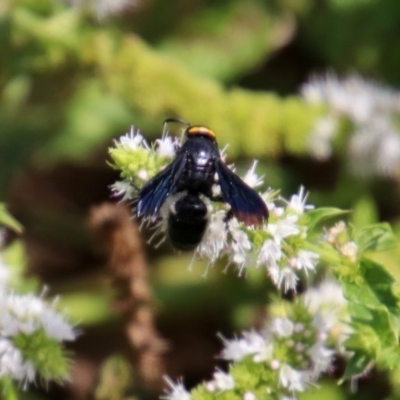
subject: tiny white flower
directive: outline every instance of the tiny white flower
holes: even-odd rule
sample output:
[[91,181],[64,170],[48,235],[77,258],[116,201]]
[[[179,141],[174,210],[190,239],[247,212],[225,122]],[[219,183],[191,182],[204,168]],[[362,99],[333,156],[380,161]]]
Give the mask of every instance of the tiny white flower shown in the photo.
[[41,324],[46,333],[48,337],[55,339],[59,341],[70,341],[74,340],[77,336],[77,332],[71,324],[67,322],[63,315],[60,314],[49,308],[45,308],[42,313],[40,319]]
[[223,209],[211,214],[209,223],[207,227],[204,235],[201,242],[197,248],[197,253],[202,257],[207,257],[212,264],[217,260],[225,246],[227,238],[226,222],[225,221],[226,217],[226,213]]
[[156,146],[156,151],[159,156],[165,158],[170,159],[174,158],[174,157],[176,153],[176,148],[177,146],[176,141],[173,137],[166,135],[161,139],[157,139],[156,142],[157,148]]
[[381,139],[378,153],[376,157],[376,164],[377,171],[381,172],[382,175],[394,176],[399,173],[400,165],[400,136],[398,131],[381,136]]
[[332,334],[338,342],[339,347],[350,334],[351,330],[349,323],[350,318],[347,309],[347,302],[344,297],[342,288],[337,282],[330,280],[326,280],[315,288],[308,289],[302,297],[304,302],[310,313],[314,315],[313,320],[313,325],[319,331],[318,338],[321,341],[326,340],[327,334]]
[[304,270],[305,273],[308,274],[308,271],[314,271],[317,263],[319,259],[319,255],[317,253],[305,250],[299,250],[298,255],[297,253],[296,257],[292,257],[289,261],[290,266],[298,270]]
[[281,274],[281,270],[279,266],[277,265],[268,265],[268,274],[270,277],[273,283],[277,286],[279,285]]
[[134,0],[95,0],[95,8],[97,17],[100,21],[111,15],[113,15],[121,13],[125,10],[133,6],[137,2]]
[[140,132],[141,131],[137,129],[133,126],[131,126],[131,128],[130,132],[120,137],[119,142],[120,146],[127,150],[136,150],[140,147],[150,148],[146,142]]
[[318,342],[313,345],[308,351],[308,353],[312,360],[313,364],[313,369],[314,379],[318,377],[322,373],[328,370],[331,365],[333,361],[334,351],[324,346],[323,342]]
[[168,377],[165,376],[164,379],[167,383],[170,388],[170,392],[165,395],[162,395],[161,398],[165,400],[191,400],[191,398],[190,393],[186,390],[181,382],[175,383]]
[[217,370],[213,375],[213,381],[214,381],[217,388],[218,389],[222,391],[232,390],[234,388],[235,384],[234,378],[228,373],[222,372],[224,371]]
[[254,393],[250,392],[246,392],[243,396],[243,400],[257,400],[257,398]]
[[205,383],[205,386],[208,391],[212,393],[216,391],[217,389],[216,383],[213,381],[209,381]]
[[350,241],[340,246],[339,250],[341,254],[342,254],[353,262],[355,262],[357,261],[358,251],[358,247],[356,243],[352,241]]
[[278,285],[279,288],[284,287],[285,293],[289,290],[296,290],[296,286],[299,279],[293,269],[289,267],[284,267],[280,272],[279,280]]
[[264,181],[263,177],[259,177],[255,172],[255,170],[257,166],[258,161],[256,159],[253,163],[252,167],[250,169],[246,174],[243,179],[243,181],[253,189],[257,187],[262,185]]
[[137,4],[137,0],[64,0],[73,6],[78,7],[82,7],[87,6],[91,8],[99,21],[102,21],[108,18],[109,16],[121,13],[125,10]]
[[303,186],[301,186],[298,194],[292,195],[292,196],[288,204],[288,209],[292,210],[293,211],[297,214],[303,214],[305,210],[310,210],[314,208],[314,206],[312,205],[307,205],[306,203],[308,195],[308,193],[305,193],[305,190]]
[[113,196],[120,197],[122,196],[121,201],[120,199],[121,202],[127,200],[133,199],[135,191],[133,186],[132,185],[129,181],[118,181],[111,185],[111,190],[113,194]]
[[249,332],[244,332],[242,342],[243,340],[243,345],[246,349],[247,353],[253,355],[253,361],[256,363],[264,362],[272,356],[273,350],[273,343],[269,338],[262,335],[253,331]]
[[257,261],[257,265],[262,265],[264,264],[268,266],[276,266],[278,261],[282,258],[283,253],[282,252],[281,245],[280,243],[270,239],[267,239],[263,244],[258,255]]
[[253,361],[257,363],[263,362],[271,357],[273,350],[273,342],[261,334],[253,331],[246,331],[242,333],[242,338],[230,340],[223,339],[224,344],[224,348],[221,355],[224,359],[236,362],[240,361],[244,358],[249,355],[253,356]]
[[28,361],[24,361],[21,351],[14,346],[10,340],[4,338],[0,338],[0,378],[9,378],[17,380],[21,382],[25,386],[29,383],[34,381],[36,372],[32,362]]
[[347,302],[344,296],[342,288],[336,281],[330,280],[324,280],[318,287],[309,289],[305,292],[304,297],[304,301],[307,307],[313,315],[320,309],[326,310],[327,308],[331,310],[340,307],[346,306]]
[[287,337],[293,334],[294,329],[294,325],[292,321],[287,318],[275,318],[272,322],[272,329],[275,334],[280,337]]
[[328,243],[333,244],[335,243],[339,235],[340,235],[345,232],[346,232],[346,225],[344,221],[339,221],[325,233],[324,238]]
[[228,225],[230,233],[232,237],[232,242],[231,247],[233,252],[232,257],[233,262],[239,265],[243,265],[247,259],[247,255],[251,247],[251,243],[248,237],[247,233],[240,229],[240,226],[237,220],[235,218],[230,220]]
[[256,363],[261,363],[271,358],[273,351],[273,344],[271,343],[267,343],[265,342],[263,347],[258,350],[260,351],[255,352],[253,356],[253,361]]
[[236,339],[228,340],[223,338],[224,348],[221,353],[221,357],[226,360],[230,360],[234,362],[240,361],[249,354],[248,348],[247,347],[247,343],[240,339]]
[[317,120],[313,129],[311,133],[310,132],[309,145],[310,149],[315,158],[319,160],[325,160],[329,158],[332,154],[333,149],[332,146],[332,142],[338,130],[338,123],[339,121],[337,117],[331,114],[330,115],[321,117]]
[[6,288],[9,282],[11,274],[10,271],[10,267],[5,263],[1,257],[0,258],[0,293],[4,291]]
[[279,381],[282,386],[290,391],[298,392],[302,392],[309,386],[310,380],[309,373],[305,371],[299,371],[293,368],[288,365],[283,365],[280,370],[279,375]]
[[265,339],[261,334],[254,331],[246,331],[244,332],[243,333],[243,337],[241,340],[243,348],[245,349],[247,354],[254,354],[260,352],[265,346]]
[[221,186],[217,184],[213,184],[211,188],[211,192],[213,197],[216,198],[220,196],[221,196],[222,191],[221,190]]
[[137,174],[137,177],[142,180],[145,181],[147,181],[149,179],[149,175],[147,170],[145,169],[140,169]]
[[277,370],[280,366],[281,365],[279,361],[280,360],[275,359],[271,361],[270,366],[272,370]]
[[279,243],[285,238],[291,236],[300,234],[301,230],[297,223],[298,221],[298,215],[288,215],[274,223],[270,223],[267,227],[267,231],[273,236],[275,241]]

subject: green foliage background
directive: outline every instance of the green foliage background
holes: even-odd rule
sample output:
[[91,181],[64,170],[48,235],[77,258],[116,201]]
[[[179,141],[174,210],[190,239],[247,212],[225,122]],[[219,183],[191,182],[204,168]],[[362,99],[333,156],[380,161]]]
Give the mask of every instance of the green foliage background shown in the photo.
[[[330,0],[238,1],[142,1],[105,20],[97,20],[93,12],[96,1],[74,8],[59,0],[4,0],[0,5],[0,198],[25,229],[11,259],[22,265],[25,253],[27,271],[49,285],[52,293],[60,293],[74,320],[80,322],[84,336],[73,350],[77,356],[90,361],[97,372],[103,362],[120,350],[114,343],[123,336],[122,323],[108,305],[113,294],[104,277],[103,261],[96,253],[86,223],[89,207],[109,199],[108,187],[119,176],[106,165],[108,147],[113,139],[128,131],[131,124],[138,126],[149,140],[159,137],[164,118],[177,117],[208,126],[217,132],[220,148],[229,142],[228,157],[242,170],[250,166],[250,158],[258,158],[267,184],[289,195],[303,183],[311,192],[310,201],[319,206],[334,206],[354,210],[349,220],[357,227],[383,220],[392,222],[396,228],[400,210],[398,181],[359,181],[347,173],[340,142],[331,161],[316,164],[307,154],[308,134],[321,110],[310,108],[298,95],[299,86],[313,73],[333,70],[341,74],[354,71],[396,87],[400,82],[400,3],[396,0]],[[268,299],[268,285],[262,275],[244,281],[237,279],[234,272],[223,275],[217,267],[205,281],[202,277],[204,266],[197,264],[192,274],[187,271],[191,255],[177,255],[167,245],[158,250],[148,246],[149,265],[155,295],[159,303],[160,332],[172,343],[176,357],[171,357],[169,372],[174,376],[185,375],[189,386],[209,377],[220,345],[214,334],[219,331],[228,336],[254,323],[259,309]],[[386,379],[377,372],[360,384],[358,391],[352,394],[329,381],[304,399],[380,399],[397,398]],[[17,393],[20,399],[85,398],[95,385],[86,392],[72,383],[63,389],[55,387],[48,391],[37,388]],[[193,360],[184,362],[195,342],[206,349],[200,368]],[[398,248],[391,255],[377,261],[385,263],[395,277],[399,277]],[[88,340],[107,349],[95,358],[92,349],[85,350]],[[193,337],[189,343],[182,345],[182,332],[187,326]],[[0,221],[2,225],[16,222]]]

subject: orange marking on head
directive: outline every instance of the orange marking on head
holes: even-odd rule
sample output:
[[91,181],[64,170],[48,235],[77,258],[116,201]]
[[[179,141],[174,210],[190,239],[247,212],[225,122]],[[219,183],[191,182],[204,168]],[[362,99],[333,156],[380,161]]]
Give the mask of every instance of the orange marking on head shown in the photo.
[[206,136],[212,139],[215,139],[216,137],[215,133],[211,130],[210,129],[203,126],[192,126],[188,128],[187,127],[186,134],[189,136],[199,135]]

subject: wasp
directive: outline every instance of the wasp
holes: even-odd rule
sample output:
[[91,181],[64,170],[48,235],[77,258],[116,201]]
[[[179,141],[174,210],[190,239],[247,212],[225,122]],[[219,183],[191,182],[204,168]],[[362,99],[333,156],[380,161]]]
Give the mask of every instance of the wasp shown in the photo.
[[260,226],[268,219],[268,210],[266,204],[259,195],[231,170],[226,166],[221,157],[214,132],[205,126],[197,125],[192,125],[184,121],[170,118],[164,121],[164,129],[167,123],[178,122],[186,125],[184,132],[184,143],[177,151],[174,160],[164,169],[145,184],[138,193],[136,211],[137,217],[155,220],[159,217],[160,211],[164,204],[168,206],[168,236],[173,246],[179,250],[192,250],[200,243],[207,227],[209,211],[204,198],[226,203],[230,206],[229,216],[234,216],[240,221],[247,225]]

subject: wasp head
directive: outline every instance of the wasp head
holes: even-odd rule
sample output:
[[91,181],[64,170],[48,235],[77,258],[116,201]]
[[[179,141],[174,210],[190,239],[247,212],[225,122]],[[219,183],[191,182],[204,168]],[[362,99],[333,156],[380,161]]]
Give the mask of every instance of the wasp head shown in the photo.
[[216,141],[216,136],[214,132],[210,129],[206,127],[194,125],[195,126],[190,126],[185,130],[185,134],[187,139],[195,137],[203,137],[213,140],[211,141]]

